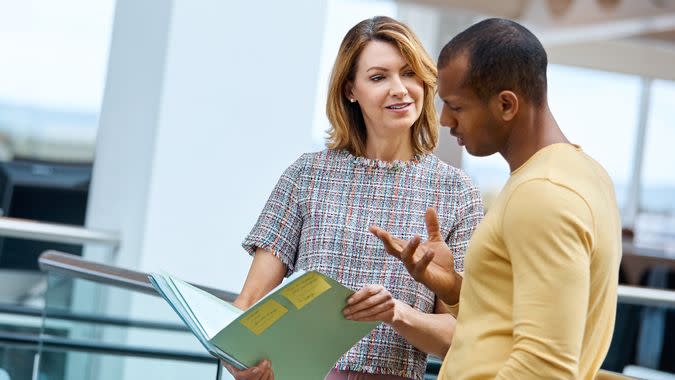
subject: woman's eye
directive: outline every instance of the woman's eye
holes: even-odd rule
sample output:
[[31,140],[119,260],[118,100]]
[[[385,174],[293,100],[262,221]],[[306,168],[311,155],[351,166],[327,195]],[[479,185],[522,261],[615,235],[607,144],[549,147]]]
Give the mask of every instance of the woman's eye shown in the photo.
[[371,76],[370,78],[372,81],[376,81],[376,82],[381,80],[385,78],[381,75],[373,75],[375,76]]
[[416,73],[413,71],[405,71],[403,75],[407,77],[412,77],[416,76]]

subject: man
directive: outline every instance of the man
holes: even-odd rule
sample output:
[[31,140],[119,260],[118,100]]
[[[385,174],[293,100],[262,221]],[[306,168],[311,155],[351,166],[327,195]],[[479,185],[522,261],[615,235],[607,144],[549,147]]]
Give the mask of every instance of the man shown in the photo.
[[547,104],[546,81],[547,56],[541,44],[531,32],[515,22],[501,19],[488,19],[472,26],[452,39],[443,49],[439,58],[439,95],[443,101],[441,122],[469,153],[480,157],[499,152],[508,163],[511,171],[510,178],[471,238],[465,260],[464,277],[453,270],[451,253],[440,235],[434,210],[427,211],[428,240],[421,244],[418,236],[407,242],[395,239],[382,229],[373,226],[370,230],[383,241],[388,252],[402,260],[411,275],[434,291],[452,309],[459,308],[456,330],[451,347],[442,366],[439,379],[592,379],[598,371],[610,344],[614,323],[621,244],[619,215],[611,180],[603,168],[575,145],[570,144],[559,128]]

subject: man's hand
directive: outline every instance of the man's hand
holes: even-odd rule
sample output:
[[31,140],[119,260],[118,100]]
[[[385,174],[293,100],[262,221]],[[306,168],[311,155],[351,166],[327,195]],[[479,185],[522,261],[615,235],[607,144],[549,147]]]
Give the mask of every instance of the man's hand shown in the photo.
[[423,284],[438,295],[440,299],[449,304],[454,304],[458,302],[459,287],[461,286],[461,277],[454,271],[454,255],[441,236],[437,213],[433,208],[428,208],[426,214],[425,219],[428,235],[428,240],[422,244],[418,235],[408,242],[404,240],[392,237],[388,232],[376,226],[371,226],[369,230],[383,242],[386,252],[400,260],[414,279]]
[[223,366],[229,371],[236,380],[274,380],[274,375],[272,369],[271,362],[268,360],[263,360],[257,364],[257,365],[244,370],[240,370],[227,363],[223,362]]

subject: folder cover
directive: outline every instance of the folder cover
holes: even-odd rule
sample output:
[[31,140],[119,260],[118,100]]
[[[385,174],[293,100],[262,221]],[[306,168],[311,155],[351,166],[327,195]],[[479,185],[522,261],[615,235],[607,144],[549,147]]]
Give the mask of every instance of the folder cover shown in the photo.
[[338,359],[355,344],[377,326],[378,322],[358,322],[346,320],[342,314],[347,298],[355,292],[318,271],[297,272],[244,312],[224,301],[171,275],[154,273],[149,276],[152,285],[172,307],[201,343],[211,354],[240,369],[255,365],[262,359],[270,359],[276,380],[322,380],[331,369]]

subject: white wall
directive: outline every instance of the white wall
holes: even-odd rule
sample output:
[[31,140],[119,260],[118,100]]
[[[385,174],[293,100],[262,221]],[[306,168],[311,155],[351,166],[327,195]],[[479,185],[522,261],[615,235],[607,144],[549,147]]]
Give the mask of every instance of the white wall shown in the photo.
[[[194,2],[188,0],[175,2],[168,49],[164,86],[148,202],[144,242],[140,267],[143,271],[163,267],[195,281],[239,292],[250,261],[239,244],[255,221],[272,188],[284,169],[311,146],[311,127],[322,35],[323,3],[315,1],[233,3],[216,0]],[[288,10],[302,7],[302,16],[295,19]]]
[[[239,244],[255,221],[274,185],[284,169],[312,145],[311,135],[314,101],[325,13],[325,2],[316,0],[275,2],[204,0],[146,1],[118,0],[100,126],[87,224],[91,227],[122,231],[122,244],[116,258],[116,264],[144,271],[166,270],[189,280],[239,292],[251,261]],[[128,315],[139,318],[159,318],[157,305],[143,296],[111,299],[109,307],[116,310],[128,308]],[[126,361],[121,369],[110,363],[102,363],[99,375],[124,373],[125,380],[148,374],[142,361]],[[153,370],[153,378],[178,379],[195,376],[195,369],[167,370]],[[130,343],[144,343],[144,335],[133,332],[123,339]]]

